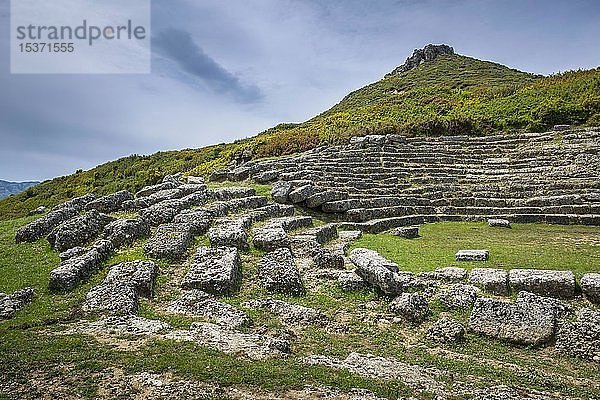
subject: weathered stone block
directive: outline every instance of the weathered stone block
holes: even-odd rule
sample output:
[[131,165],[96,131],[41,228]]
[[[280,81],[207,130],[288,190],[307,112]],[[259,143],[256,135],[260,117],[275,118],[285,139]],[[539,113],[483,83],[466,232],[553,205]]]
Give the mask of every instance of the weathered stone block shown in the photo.
[[114,315],[125,315],[136,314],[138,307],[138,295],[135,289],[129,285],[123,285],[116,283],[104,283],[91,289],[86,296],[86,300],[83,306],[84,311],[91,312],[99,312]]
[[147,221],[152,226],[157,226],[161,224],[170,223],[180,211],[184,209],[185,205],[181,199],[174,199],[170,200],[166,200],[156,204],[152,205],[147,208],[140,211],[140,216]]
[[268,226],[254,229],[253,234],[253,244],[255,248],[265,251],[272,251],[278,248],[289,247],[290,243],[289,239],[284,229],[280,226]]
[[398,274],[398,265],[381,256],[376,252],[368,249],[360,248],[356,248],[350,254],[350,260],[357,266],[356,273],[364,279],[368,283],[378,288],[384,293],[388,295],[397,295],[403,292],[407,287],[410,280],[407,276]]
[[463,268],[455,267],[442,267],[444,268],[439,268],[434,271],[429,272],[425,272],[419,273],[419,277],[427,279],[441,280],[446,281],[462,281],[466,279],[467,275],[467,270]]
[[265,171],[254,176],[254,180],[258,183],[266,183],[271,182],[276,180],[279,176],[280,175],[278,171]]
[[177,224],[185,224],[189,226],[192,233],[196,235],[204,234],[208,231],[210,224],[212,220],[212,213],[206,210],[200,209],[194,210],[185,210],[179,214],[174,218],[173,222]]
[[482,286],[483,290],[489,293],[503,296],[508,294],[509,290],[509,285],[508,272],[502,269],[482,268],[474,268],[469,275],[469,282],[475,285]]
[[286,232],[290,232],[295,230],[312,226],[313,222],[312,217],[308,216],[291,216],[287,217],[276,218],[268,222],[270,226],[281,226]]
[[289,194],[292,190],[292,184],[286,181],[278,181],[273,184],[272,188],[271,195],[274,201],[278,203],[288,203],[289,199]]
[[81,216],[72,219],[61,225],[52,231],[48,236],[48,240],[55,249],[60,252],[64,251],[70,248],[82,245],[86,243],[101,232],[105,226],[114,220],[114,218],[92,209]]
[[51,290],[71,290],[80,282],[88,277],[99,269],[103,261],[107,259],[114,249],[114,247],[110,241],[104,240],[99,240],[88,250],[82,255],[70,258],[62,262],[60,266],[51,271],[49,286]]
[[88,194],[75,198],[64,203],[57,205],[51,210],[54,211],[66,208],[72,208],[79,212],[83,211],[88,203],[95,200],[95,196],[91,194]]
[[389,310],[406,320],[415,323],[419,323],[425,320],[431,312],[427,301],[423,296],[417,293],[403,293],[394,299],[389,306]]
[[302,232],[301,236],[311,237],[316,241],[321,244],[323,244],[338,237],[337,228],[337,224],[333,223],[329,223],[321,226],[310,228]]
[[296,295],[304,293],[304,286],[298,270],[295,263],[291,250],[287,248],[281,248],[267,254],[258,262],[258,277],[263,283],[266,289],[270,292],[290,293]]
[[112,266],[108,274],[103,281],[104,284],[127,285],[133,287],[140,296],[147,297],[151,297],[153,292],[154,284],[155,279],[158,273],[158,267],[153,261],[135,260],[136,261],[125,262]]
[[469,321],[469,330],[481,334],[515,343],[537,345],[547,342],[553,338],[556,326],[556,316],[558,312],[557,306],[547,299],[528,292],[520,292],[516,302],[512,303],[488,298],[479,298],[475,303]]
[[571,298],[575,295],[575,275],[570,271],[535,270],[531,269],[514,269],[509,272],[509,281],[511,288],[515,291],[520,291],[522,290],[532,292],[544,296],[560,298]]
[[78,210],[72,207],[64,207],[52,211],[40,218],[22,227],[17,231],[15,239],[16,243],[33,242],[50,233],[51,231],[62,223],[77,216]]
[[427,330],[426,337],[430,340],[441,343],[455,343],[460,341],[463,339],[466,332],[464,326],[460,322],[448,317],[441,317]]
[[489,257],[489,250],[461,250],[456,253],[455,258],[456,256],[456,261],[487,261]]
[[348,198],[348,193],[346,192],[331,190],[326,190],[321,192],[316,193],[310,196],[306,200],[306,206],[310,208],[314,208],[318,207],[327,202],[335,201],[344,200]]
[[394,229],[389,233],[393,235],[404,238],[410,239],[419,237],[419,227],[417,226],[411,226],[409,227],[398,227]]
[[112,222],[105,227],[103,231],[103,238],[112,242],[115,248],[131,244],[140,238],[148,236],[150,233],[150,225],[145,219],[141,218],[135,219],[120,219]]
[[470,309],[476,300],[480,290],[476,287],[471,285],[455,284],[448,289],[440,291],[438,298],[443,305],[449,309]]
[[490,227],[494,227],[511,228],[511,225],[509,220],[503,219],[493,218],[495,219],[489,219],[487,220],[489,228]]
[[124,202],[134,199],[133,195],[127,190],[124,190],[105,196],[90,202],[86,204],[85,209],[88,210],[94,209],[100,212],[109,213],[121,210]]
[[295,189],[289,192],[288,198],[291,203],[299,203],[304,201],[315,193],[316,190],[313,185],[305,185]]
[[191,262],[189,269],[182,282],[182,287],[189,289],[199,289],[212,294],[219,295],[230,293],[236,290],[240,283],[241,279],[241,259],[238,249],[234,247],[199,247]]
[[256,195],[256,191],[254,188],[244,187],[227,187],[216,189],[214,190],[213,195],[214,199],[218,201],[226,201],[254,196]]
[[11,318],[19,311],[28,303],[32,301],[35,295],[35,292],[33,288],[26,288],[14,292],[11,296],[0,292],[0,319],[7,319]]
[[249,248],[248,241],[248,236],[245,230],[245,227],[243,222],[239,220],[224,220],[219,222],[216,226],[210,228],[208,232],[208,237],[212,247],[236,247],[240,249],[245,250]]
[[77,246],[69,249],[59,254],[59,258],[61,259],[61,262],[67,260],[71,258],[76,257],[83,255],[87,251],[85,248]]
[[591,302],[600,305],[600,273],[588,273],[583,275],[581,279],[580,284],[582,291],[585,297]]
[[348,271],[339,275],[338,280],[341,289],[346,292],[351,291],[357,291],[369,288],[370,284],[364,280],[361,276],[352,271]]
[[137,198],[149,196],[160,191],[171,189],[174,189],[179,185],[173,182],[164,182],[166,183],[162,183],[155,185],[148,186],[144,187],[136,193]]
[[195,176],[189,175],[187,177],[187,183],[190,184],[195,184],[204,185],[205,183],[204,178]]
[[556,340],[556,348],[569,354],[593,362],[600,363],[600,312],[587,309],[580,309],[577,314],[577,320],[574,322],[564,322],[559,324]]
[[193,237],[188,226],[183,224],[177,224],[169,223],[167,224],[161,224],[150,238],[144,247],[146,253],[152,257],[174,259],[181,259],[194,238]]

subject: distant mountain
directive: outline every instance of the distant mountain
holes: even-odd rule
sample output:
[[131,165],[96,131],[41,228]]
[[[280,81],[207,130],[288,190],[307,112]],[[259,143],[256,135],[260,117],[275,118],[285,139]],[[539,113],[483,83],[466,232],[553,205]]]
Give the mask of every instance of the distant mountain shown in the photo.
[[36,181],[24,182],[11,182],[0,180],[0,199],[7,197],[13,194],[17,194],[26,190],[27,189],[40,183]]

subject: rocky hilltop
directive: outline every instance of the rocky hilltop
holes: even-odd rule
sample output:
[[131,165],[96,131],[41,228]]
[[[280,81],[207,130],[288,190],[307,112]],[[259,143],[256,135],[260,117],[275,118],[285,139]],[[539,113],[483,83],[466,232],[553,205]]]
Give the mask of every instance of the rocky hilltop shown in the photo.
[[429,44],[421,49],[415,49],[412,55],[406,59],[405,63],[392,71],[389,75],[399,75],[405,72],[416,68],[426,62],[432,61],[438,57],[444,55],[455,55],[453,47],[443,44],[439,45]]

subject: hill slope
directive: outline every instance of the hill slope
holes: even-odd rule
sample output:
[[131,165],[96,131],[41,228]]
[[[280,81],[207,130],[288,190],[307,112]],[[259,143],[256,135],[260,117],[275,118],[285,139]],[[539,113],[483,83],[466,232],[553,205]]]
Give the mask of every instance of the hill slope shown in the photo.
[[0,180],[0,199],[10,196],[10,195],[17,194],[33,186],[38,184],[40,182],[33,182],[35,181],[27,182],[11,182]]
[[231,143],[196,149],[157,153],[150,156],[131,156],[99,166],[91,170],[45,182],[16,196],[0,201],[0,220],[19,216],[40,205],[52,206],[74,196],[90,192],[101,195],[123,188],[133,190],[158,181],[163,175],[182,171],[203,176],[215,169],[225,167],[231,160],[268,157],[291,154],[325,144],[346,143],[352,136],[379,133],[397,133],[409,135],[423,135],[462,134],[481,135],[496,131],[517,129],[539,131],[556,124],[585,124],[600,125],[600,69],[572,72],[546,77],[525,73],[497,64],[448,53],[400,74],[389,74],[380,81],[353,92],[329,110],[301,124],[281,124],[256,136]]

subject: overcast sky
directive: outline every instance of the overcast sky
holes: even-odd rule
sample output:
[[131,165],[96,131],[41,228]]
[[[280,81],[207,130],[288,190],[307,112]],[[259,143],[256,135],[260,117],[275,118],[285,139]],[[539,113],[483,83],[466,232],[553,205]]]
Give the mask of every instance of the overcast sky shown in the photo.
[[134,153],[147,154],[162,150],[198,147],[253,135],[278,123],[303,121],[332,106],[350,91],[377,80],[402,62],[416,49],[430,43],[447,43],[458,53],[501,63],[521,70],[544,74],[580,68],[594,68],[600,66],[600,1],[505,0],[501,1],[470,0],[442,1],[386,0],[153,0],[152,31],[153,42],[152,73],[144,75],[11,75],[9,57],[9,0],[0,0],[0,180],[42,180],[66,174]]

